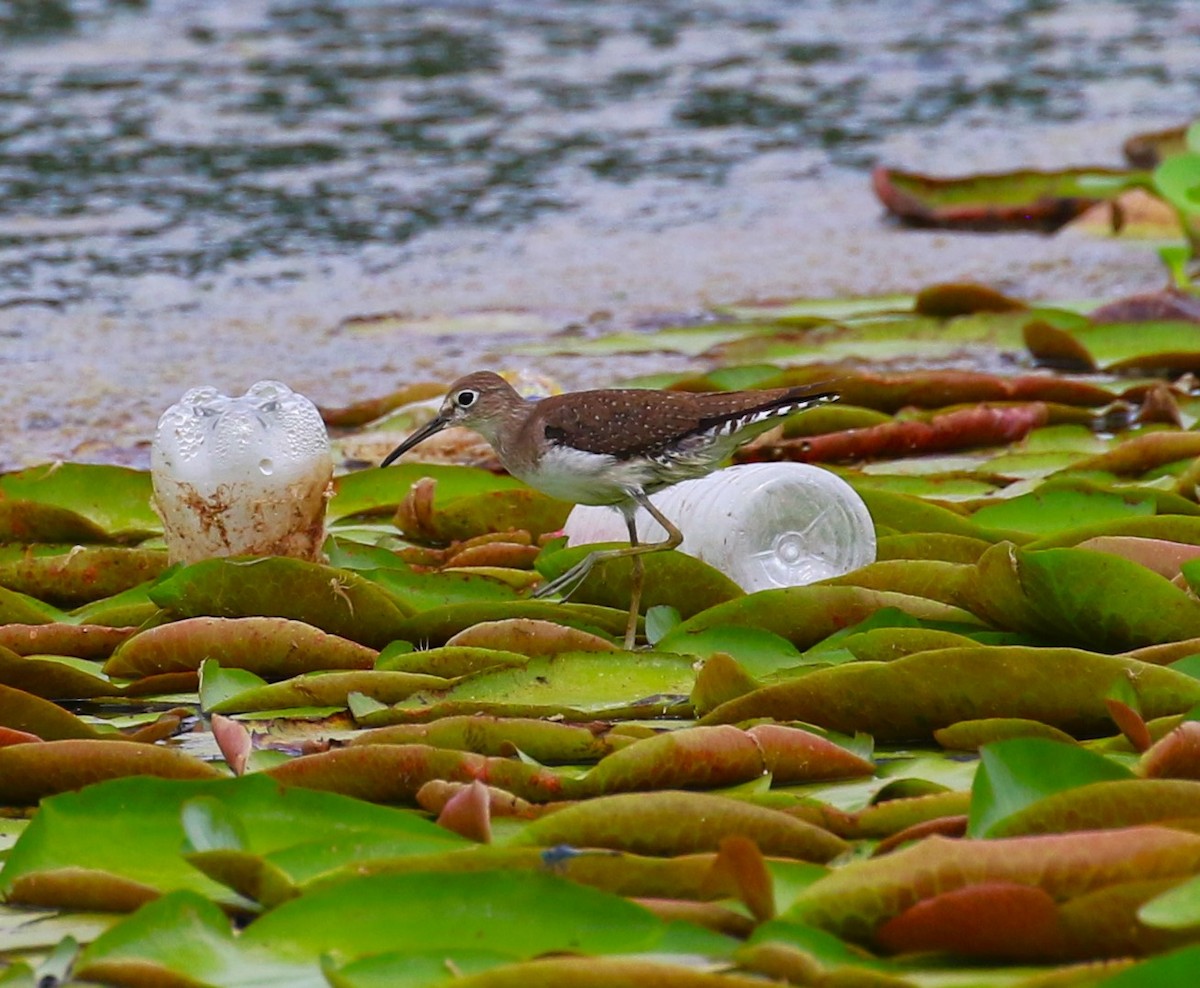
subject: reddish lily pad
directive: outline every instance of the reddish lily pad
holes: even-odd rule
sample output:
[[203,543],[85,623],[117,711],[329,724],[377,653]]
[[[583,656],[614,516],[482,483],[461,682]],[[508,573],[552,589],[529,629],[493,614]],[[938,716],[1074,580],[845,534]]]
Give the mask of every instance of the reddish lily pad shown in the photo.
[[76,512],[66,508],[30,500],[0,498],[0,540],[24,543],[62,543],[77,544],[104,543],[110,541],[108,534],[104,529]]
[[117,628],[97,625],[56,623],[23,625],[16,623],[0,625],[0,645],[22,655],[33,654],[45,654],[68,655],[86,659],[103,659],[108,657],[116,647],[129,638],[136,630],[132,627]]
[[568,790],[578,790],[578,795],[597,795],[634,790],[704,788],[732,785],[769,774],[777,785],[874,774],[874,764],[810,732],[777,725],[759,725],[744,731],[730,726],[686,728],[638,741],[607,756]]
[[29,554],[17,559],[0,562],[0,585],[64,606],[79,604],[111,596],[155,578],[165,570],[168,564],[166,552],[162,550],[110,547],[77,547],[68,552],[52,555]]
[[1180,778],[1200,780],[1200,722],[1188,720],[1172,730],[1145,751],[1139,764],[1140,772],[1148,778]]
[[349,405],[334,408],[322,406],[319,410],[322,418],[326,425],[343,428],[365,425],[404,405],[439,397],[445,393],[445,385],[438,382],[416,382],[384,395],[355,402]]
[[955,840],[933,837],[887,856],[861,861],[833,872],[806,888],[784,918],[810,923],[857,942],[870,943],[881,925],[927,898],[983,882],[1012,882],[1041,889],[1057,901],[1073,898],[1121,881],[1187,877],[1200,867],[1200,836],[1161,827],[1148,826],[1116,830],[989,840]]
[[965,955],[1018,960],[1034,960],[1060,956],[1065,949],[1065,937],[1054,898],[1040,888],[1009,882],[981,882],[924,899],[883,924],[876,933],[876,941],[888,952],[946,950]]
[[563,779],[553,771],[505,758],[498,758],[418,744],[393,745],[386,744],[348,747],[299,757],[267,770],[267,774],[283,785],[332,792],[380,803],[413,803],[420,786],[434,779],[468,782],[478,779],[490,782],[528,801],[543,802],[562,798]]
[[792,460],[803,462],[839,462],[886,457],[902,457],[918,454],[1005,444],[1017,441],[1049,421],[1048,409],[1043,402],[996,406],[983,404],[932,415],[926,420],[911,418],[863,428],[800,439],[782,439],[775,442],[764,441],[744,448],[738,454],[739,461]]
[[98,730],[58,705],[24,690],[10,685],[0,684],[0,726],[29,733],[46,740],[96,738],[102,736]]
[[133,744],[122,741],[95,739],[70,739],[0,748],[0,801],[7,805],[26,806],[35,804],[45,797],[78,789],[101,781],[129,776],[153,776],[170,779],[213,779],[222,777],[221,772],[207,763],[176,750],[148,744]]
[[1068,744],[1077,743],[1070,735],[1052,726],[1036,720],[1011,718],[985,718],[962,721],[933,732],[935,740],[945,748],[956,750],[978,750],[985,745],[1016,738],[1041,738]]
[[198,671],[205,659],[216,659],[223,667],[245,669],[267,678],[281,678],[318,670],[372,668],[378,655],[375,650],[325,632],[303,622],[273,617],[220,618],[196,617],[151,628],[131,638],[118,648],[104,665],[107,675],[130,678],[180,671]]
[[[1107,405],[1117,397],[1116,393],[1090,382],[1043,374],[1008,376],[965,370],[923,370],[882,373],[839,365],[810,365],[787,370],[762,383],[762,387],[810,385],[816,387],[823,381],[836,379],[838,392],[846,403],[892,413],[908,408],[941,409],[951,405],[975,404],[981,402],[1042,402],[1093,408]],[[1071,317],[1071,322],[1083,322],[1079,317]]]
[[526,657],[537,655],[552,655],[570,651],[610,652],[619,650],[610,640],[573,627],[537,619],[515,617],[501,620],[480,622],[459,632],[447,641],[446,648],[484,648],[495,651],[519,654]]
[[708,794],[676,791],[661,791],[598,797],[566,807],[530,823],[514,838],[514,843],[549,847],[564,844],[585,847],[602,847],[642,854],[671,855],[718,849],[721,840],[734,834],[752,839],[763,853],[824,863],[846,849],[846,843],[829,832],[781,812]]

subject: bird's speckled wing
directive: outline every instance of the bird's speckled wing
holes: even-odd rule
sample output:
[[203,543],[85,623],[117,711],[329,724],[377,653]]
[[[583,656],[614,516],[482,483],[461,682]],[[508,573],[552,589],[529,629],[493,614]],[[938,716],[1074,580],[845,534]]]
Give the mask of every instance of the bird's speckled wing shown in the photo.
[[789,406],[801,406],[817,397],[802,388],[703,394],[632,389],[583,392],[541,399],[524,427],[535,434],[529,438],[622,459],[656,453],[691,436],[711,431],[757,412],[785,414]]

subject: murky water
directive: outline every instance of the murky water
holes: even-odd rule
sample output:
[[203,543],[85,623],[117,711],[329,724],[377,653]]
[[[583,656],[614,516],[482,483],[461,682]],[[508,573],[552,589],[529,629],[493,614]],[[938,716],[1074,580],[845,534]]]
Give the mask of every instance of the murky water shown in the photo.
[[[871,0],[689,0],[368,2],[364,0],[0,0],[0,371],[0,468],[61,455],[135,460],[159,410],[192,383],[235,388],[275,375],[329,404],[415,377],[443,376],[491,360],[500,338],[437,332],[358,335],[339,330],[349,316],[394,311],[413,317],[504,309],[533,313],[497,326],[533,331],[573,324],[627,325],[746,296],[883,291],[968,275],[1031,294],[1109,294],[1157,281],[1154,253],[1143,246],[899,233],[881,223],[865,175],[877,159],[946,173],[1026,164],[1115,163],[1125,135],[1188,118],[1200,92],[1200,8],[1186,2],[875,2]],[[604,383],[621,367],[559,360],[551,369],[569,383]]]

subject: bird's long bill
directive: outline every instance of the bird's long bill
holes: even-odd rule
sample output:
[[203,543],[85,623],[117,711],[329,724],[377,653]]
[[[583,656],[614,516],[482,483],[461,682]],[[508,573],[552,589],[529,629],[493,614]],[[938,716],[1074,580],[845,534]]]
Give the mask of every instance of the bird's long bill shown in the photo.
[[449,423],[447,418],[438,415],[412,434],[391,452],[381,463],[381,467],[387,467],[407,451],[444,429]]

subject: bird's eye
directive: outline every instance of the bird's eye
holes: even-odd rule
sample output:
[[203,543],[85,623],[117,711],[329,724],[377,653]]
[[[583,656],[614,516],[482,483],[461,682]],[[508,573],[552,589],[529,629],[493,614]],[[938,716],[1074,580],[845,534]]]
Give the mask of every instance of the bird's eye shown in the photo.
[[468,408],[474,404],[478,397],[478,393],[472,390],[461,390],[455,397],[455,403],[461,408]]

